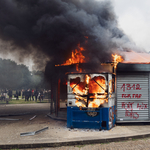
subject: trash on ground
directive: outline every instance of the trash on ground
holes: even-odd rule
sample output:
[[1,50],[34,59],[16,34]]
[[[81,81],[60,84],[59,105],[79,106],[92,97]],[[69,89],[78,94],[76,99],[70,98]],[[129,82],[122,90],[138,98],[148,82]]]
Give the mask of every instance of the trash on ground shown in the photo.
[[32,132],[20,133],[20,136],[28,136],[37,134],[48,129],[48,127],[45,127],[45,128]]
[[30,121],[34,119],[34,117],[35,119],[37,115],[36,115],[29,119]]

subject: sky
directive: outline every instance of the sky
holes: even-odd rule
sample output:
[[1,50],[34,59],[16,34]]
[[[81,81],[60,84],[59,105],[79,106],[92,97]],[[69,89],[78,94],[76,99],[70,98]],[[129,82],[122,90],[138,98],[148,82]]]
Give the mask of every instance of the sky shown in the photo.
[[150,50],[150,0],[112,0],[114,7],[115,12],[117,17],[118,17],[118,22],[119,26],[124,32],[126,34],[134,41],[136,45],[142,49],[146,50],[148,53]]

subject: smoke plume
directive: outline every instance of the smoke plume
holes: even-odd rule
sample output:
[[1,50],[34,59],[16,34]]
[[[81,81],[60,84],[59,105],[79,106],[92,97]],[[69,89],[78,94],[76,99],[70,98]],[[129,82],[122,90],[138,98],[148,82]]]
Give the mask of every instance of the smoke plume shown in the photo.
[[45,64],[47,60],[54,64],[60,64],[66,61],[71,55],[71,50],[77,49],[77,46],[80,42],[80,46],[84,47],[85,51],[83,53],[90,63],[96,63],[108,61],[112,60],[111,59],[111,54],[119,50],[127,50],[131,49],[134,50],[138,50],[134,44],[129,39],[118,27],[116,16],[113,9],[113,6],[110,1],[84,0],[2,0],[0,3],[0,37],[1,41],[9,42],[11,46],[6,48],[2,46],[0,50],[4,53],[12,53],[17,51],[17,55],[20,59],[20,61],[24,61],[24,57],[25,58],[32,55],[33,62],[40,68]]

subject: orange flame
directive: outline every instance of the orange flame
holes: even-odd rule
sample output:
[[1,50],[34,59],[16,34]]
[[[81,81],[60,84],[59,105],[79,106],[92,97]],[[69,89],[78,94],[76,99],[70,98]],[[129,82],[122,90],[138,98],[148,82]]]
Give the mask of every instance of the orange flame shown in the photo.
[[76,100],[75,104],[79,107],[81,106],[82,107],[86,107],[86,106],[83,102]]
[[96,94],[95,94],[95,99],[94,100],[89,102],[88,107],[97,108],[106,101],[104,100],[106,99],[98,99],[98,95]]
[[83,70],[79,69],[79,65],[77,64],[82,63],[86,62],[85,61],[85,57],[82,53],[83,50],[84,52],[84,48],[79,46],[81,45],[79,43],[78,45],[78,49],[76,49],[73,51],[72,52],[71,58],[70,58],[64,63],[60,65],[54,65],[57,66],[64,66],[69,65],[76,64],[76,70],[80,72],[83,72],[81,71]]
[[99,77],[95,77],[90,81],[89,88],[89,93],[105,93],[106,87],[105,78],[101,76],[97,76]]
[[[105,92],[106,88],[106,84],[105,79],[103,76],[97,76],[93,78],[92,79],[89,75],[85,75],[85,81],[83,82],[80,81],[80,77],[75,78],[70,80],[70,85],[74,94],[75,94],[76,101],[75,104],[79,107],[86,107],[86,104],[89,107],[97,108],[102,104],[105,102],[108,102],[107,97],[107,93]],[[88,105],[87,103],[88,101]]]
[[109,83],[109,93],[112,93],[112,80],[110,80]]
[[82,63],[86,61],[84,61],[85,58],[82,53],[83,50],[84,52],[84,48],[79,46],[81,45],[79,43],[78,46],[79,50],[75,49],[75,51],[72,51],[72,55],[70,59],[66,61],[63,65],[69,65],[78,63]]
[[114,55],[112,54],[114,65],[115,70],[117,67],[117,65],[118,63],[123,61],[123,60],[122,56],[116,54]]
[[89,84],[89,80],[90,78],[87,74],[86,76],[86,83]]

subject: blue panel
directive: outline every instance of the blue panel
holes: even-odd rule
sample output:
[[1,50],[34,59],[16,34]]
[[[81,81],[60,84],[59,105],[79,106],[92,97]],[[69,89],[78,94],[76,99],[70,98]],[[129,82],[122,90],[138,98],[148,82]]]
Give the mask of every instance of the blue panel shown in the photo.
[[106,130],[110,129],[108,128],[109,120],[109,108],[103,108],[102,111],[102,121],[105,122],[106,122],[106,126],[102,126],[102,129]]
[[108,108],[99,108],[94,111],[87,110],[86,108],[83,108],[83,110],[80,110],[79,107],[67,107],[67,127],[72,128],[81,128],[98,129],[103,129],[108,130],[114,126],[115,122],[115,116],[113,117],[115,110],[115,106]]
[[113,127],[114,127],[116,120],[116,116],[115,111],[116,113],[115,108],[115,106],[111,106],[113,107],[105,108],[101,109],[103,110],[102,115],[102,122],[105,121],[106,121],[106,127],[103,127],[102,125],[102,129],[108,130],[112,128]]
[[72,122],[71,115],[71,107],[67,107],[67,127],[71,127],[71,120]]

